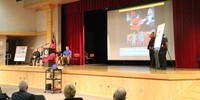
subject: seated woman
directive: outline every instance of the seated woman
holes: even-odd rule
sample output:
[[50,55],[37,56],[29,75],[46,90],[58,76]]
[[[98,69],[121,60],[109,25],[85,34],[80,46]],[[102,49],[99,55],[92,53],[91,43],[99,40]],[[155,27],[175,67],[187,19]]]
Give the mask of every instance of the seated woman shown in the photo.
[[[42,60],[43,66],[46,62],[47,63],[51,61],[53,61],[54,64],[56,60],[56,54],[55,53],[51,53],[51,54],[46,57],[46,58]],[[50,67],[52,66],[47,66]]]
[[61,61],[62,53],[60,49],[61,48],[58,48],[56,54],[56,64],[61,64]]

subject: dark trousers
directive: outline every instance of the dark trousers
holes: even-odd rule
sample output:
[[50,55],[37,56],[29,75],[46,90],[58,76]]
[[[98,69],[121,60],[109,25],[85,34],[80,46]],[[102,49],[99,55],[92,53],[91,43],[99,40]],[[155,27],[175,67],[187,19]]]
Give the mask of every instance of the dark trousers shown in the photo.
[[36,60],[38,64],[40,60],[40,57],[35,57],[37,58],[31,57],[30,60],[30,65],[32,65],[32,60],[34,60],[34,65],[36,65]]
[[160,68],[162,69],[166,69],[167,65],[166,56],[167,51],[160,51],[159,54]]
[[154,50],[149,50],[150,62],[150,67],[155,67],[155,63]]

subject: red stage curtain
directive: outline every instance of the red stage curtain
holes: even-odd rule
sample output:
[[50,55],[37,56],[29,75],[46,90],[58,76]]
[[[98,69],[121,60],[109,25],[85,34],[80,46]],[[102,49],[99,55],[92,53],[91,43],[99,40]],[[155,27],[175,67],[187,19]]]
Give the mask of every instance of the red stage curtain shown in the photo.
[[200,31],[200,0],[173,0],[173,6],[174,24],[174,28],[175,46],[176,67],[181,68],[197,68],[197,55],[200,54]]
[[[66,28],[66,32],[70,34],[67,34],[66,36],[66,40],[67,44],[70,48],[72,50],[72,54],[77,53],[81,54],[80,55],[80,64],[83,64],[84,62],[84,58],[83,60],[84,56],[84,22],[83,15],[84,17],[83,13],[79,13],[75,14],[69,15],[67,17],[66,24],[67,22]],[[74,63],[73,61],[72,64]]]
[[[68,46],[69,46],[73,53],[80,53],[80,64],[84,64],[84,28],[84,12],[89,11],[103,9],[105,8],[117,6],[131,3],[135,3],[140,2],[145,0],[82,0],[80,1],[71,3],[64,5],[66,18],[66,41]],[[72,63],[74,63],[73,61]]]

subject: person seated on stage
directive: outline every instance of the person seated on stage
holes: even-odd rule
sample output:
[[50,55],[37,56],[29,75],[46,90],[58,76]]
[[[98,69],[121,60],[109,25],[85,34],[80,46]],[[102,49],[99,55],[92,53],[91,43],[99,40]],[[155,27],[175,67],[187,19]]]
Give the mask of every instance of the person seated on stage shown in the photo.
[[88,52],[85,51],[85,64],[88,64],[90,59]]
[[61,64],[61,61],[62,53],[60,49],[61,48],[58,48],[56,54],[56,64]]
[[66,49],[63,53],[62,61],[62,65],[65,65],[65,60],[67,60],[67,63],[69,66],[70,62],[72,53],[71,50],[70,51],[68,46],[66,46]]
[[80,98],[76,97],[75,98],[76,90],[75,88],[74,85],[70,84],[67,84],[64,88],[64,93],[65,99],[63,100],[83,100],[83,98],[79,97]]
[[[37,62],[38,63],[39,63],[40,57],[40,53],[37,48],[32,55],[32,57],[30,59],[30,66],[34,65],[35,67],[36,64],[36,60]],[[32,60],[34,60],[34,64],[32,64]]]
[[12,97],[12,100],[35,100],[35,96],[32,94],[27,92],[28,88],[28,84],[25,80],[21,80],[19,84],[19,91],[14,93],[13,93],[11,97]]
[[51,53],[51,54],[46,57],[46,58],[42,60],[43,66],[44,64],[45,63],[46,63],[50,61],[54,61],[55,63],[56,59],[56,54],[55,53]]
[[126,90],[123,88],[122,87],[118,88],[114,93],[113,96],[113,100],[125,100],[126,98]]
[[43,47],[40,53],[40,59],[44,59],[45,58],[45,54],[44,49]]

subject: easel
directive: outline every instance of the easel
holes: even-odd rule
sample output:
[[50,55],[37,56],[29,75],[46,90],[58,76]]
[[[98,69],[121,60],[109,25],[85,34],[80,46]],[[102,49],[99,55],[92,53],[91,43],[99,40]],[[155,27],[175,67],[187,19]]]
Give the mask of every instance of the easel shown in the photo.
[[24,61],[16,61],[16,65],[20,62],[21,62],[22,66]]

